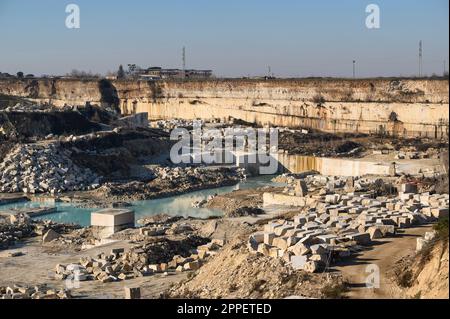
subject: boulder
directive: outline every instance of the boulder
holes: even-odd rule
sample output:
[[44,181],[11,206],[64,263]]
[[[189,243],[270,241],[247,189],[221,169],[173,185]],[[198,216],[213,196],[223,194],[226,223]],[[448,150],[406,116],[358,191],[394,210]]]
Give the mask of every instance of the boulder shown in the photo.
[[310,247],[312,254],[316,255],[320,255],[328,253],[328,246],[325,244],[315,244],[317,245],[313,245]]
[[370,244],[371,240],[370,235],[369,233],[358,233],[354,234],[350,234],[345,237],[349,238],[351,240],[355,241],[357,244],[364,245]]
[[310,262],[311,261],[314,261],[320,264],[328,264],[328,256],[325,254],[317,254],[309,257]]
[[374,227],[370,227],[368,230],[369,235],[370,233],[370,237],[372,240],[375,239],[383,238],[383,234],[381,230],[377,227],[376,226]]
[[308,261],[308,262],[304,264],[303,269],[305,272],[314,273],[318,271],[319,270],[319,266],[317,262],[315,261]]
[[289,247],[289,249],[288,250],[292,252],[295,256],[303,256],[307,255],[311,253],[311,251],[308,247],[301,243],[298,243],[293,246]]
[[291,264],[295,271],[296,270],[303,270],[305,266],[305,265],[308,261],[308,257],[306,256],[291,256]]
[[51,229],[44,234],[42,239],[43,243],[48,243],[52,241],[61,237],[62,236],[53,230]]
[[141,299],[141,293],[140,288],[136,287],[131,288],[125,287],[125,299]]
[[273,246],[274,246],[282,250],[287,250],[288,247],[286,238],[278,237],[273,240]]

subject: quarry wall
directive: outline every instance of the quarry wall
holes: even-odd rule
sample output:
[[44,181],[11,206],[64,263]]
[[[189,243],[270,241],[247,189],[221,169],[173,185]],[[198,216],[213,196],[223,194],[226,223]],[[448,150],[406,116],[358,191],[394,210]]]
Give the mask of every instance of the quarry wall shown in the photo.
[[393,176],[396,174],[406,174],[410,175],[423,174],[430,176],[437,173],[442,175],[445,171],[440,160],[432,159],[414,160],[416,161],[406,160],[395,160],[395,165],[393,160],[388,158],[382,159],[354,158],[333,158],[306,156],[294,154],[290,154],[286,151],[280,151],[277,155],[279,173],[289,173],[298,174],[306,172],[315,171],[327,176],[338,176],[355,177],[367,175]]
[[388,176],[392,173],[390,164],[380,163],[370,161],[349,159],[333,158],[327,158],[297,155],[282,153],[277,155],[278,157],[280,172],[287,172],[296,174],[311,171],[316,171],[323,175],[332,176],[341,176],[354,177],[368,175],[375,175]]
[[227,120],[233,118],[262,125],[311,128],[331,132],[383,133],[405,137],[426,136],[433,138],[448,138],[449,116],[448,94],[449,90],[448,81],[436,79],[370,79],[358,80],[336,79],[248,80],[169,81],[150,82],[146,81],[121,81],[58,79],[0,79],[0,94],[12,95],[30,98],[38,102],[46,102],[61,106],[65,104],[74,105],[83,105],[87,102],[104,106],[116,106],[126,115],[147,111],[150,120],[177,118],[190,119],[218,119]]

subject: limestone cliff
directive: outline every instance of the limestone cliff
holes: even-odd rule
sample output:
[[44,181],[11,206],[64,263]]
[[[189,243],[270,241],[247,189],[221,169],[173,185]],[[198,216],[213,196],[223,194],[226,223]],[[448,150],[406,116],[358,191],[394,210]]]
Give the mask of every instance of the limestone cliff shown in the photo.
[[26,80],[9,79],[0,81],[0,94],[27,97],[39,102],[49,102],[56,105],[73,104],[83,104],[88,101],[100,105],[116,105],[125,114],[148,111],[150,119],[184,118],[189,119],[227,119],[231,117],[264,125],[315,128],[330,132],[388,133],[406,137],[417,136],[427,136],[435,138],[448,138],[449,113],[448,108],[449,82],[444,80],[380,79],[348,80],[338,79],[246,80],[170,81],[153,82],[139,81],[74,80],[62,79],[34,79]]

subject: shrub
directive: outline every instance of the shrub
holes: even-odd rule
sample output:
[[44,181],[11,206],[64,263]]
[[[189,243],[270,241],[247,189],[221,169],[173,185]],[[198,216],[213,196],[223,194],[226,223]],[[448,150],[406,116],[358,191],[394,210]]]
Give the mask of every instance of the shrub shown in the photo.
[[407,270],[403,272],[398,274],[397,278],[397,282],[400,287],[404,288],[408,288],[412,286],[413,278],[413,273],[411,270]]
[[438,237],[438,239],[445,241],[448,241],[449,239],[449,218],[447,217],[445,218],[441,218],[435,226],[434,224],[434,229],[437,233]]
[[317,104],[324,104],[326,101],[324,97],[319,93],[317,94],[313,97],[313,102]]
[[345,298],[345,294],[348,290],[348,288],[347,283],[343,282],[339,282],[333,281],[329,283],[322,287],[321,292],[324,298],[327,299],[343,299]]

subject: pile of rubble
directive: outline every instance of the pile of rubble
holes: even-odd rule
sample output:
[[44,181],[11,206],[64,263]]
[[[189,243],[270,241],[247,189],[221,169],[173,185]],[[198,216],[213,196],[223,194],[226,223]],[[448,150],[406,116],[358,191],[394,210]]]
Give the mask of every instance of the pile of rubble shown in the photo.
[[157,177],[149,182],[143,182],[135,181],[127,183],[105,183],[95,191],[98,197],[106,198],[125,202],[129,201],[146,200],[168,196],[172,196],[192,191],[203,189],[234,185],[245,179],[245,170],[233,167],[220,167],[216,168],[200,167],[177,167],[173,168],[165,167],[157,167],[152,170]]
[[306,298],[324,298],[321,288],[329,281],[328,274],[310,274],[303,272],[295,271],[281,259],[250,254],[245,244],[245,237],[238,236],[232,240],[209,261],[189,280],[175,284],[168,292],[168,298],[181,298],[200,299],[204,298],[221,299],[280,299],[292,296],[302,296]]
[[45,112],[54,111],[58,109],[46,104],[22,103],[18,103],[13,106],[8,107],[3,110],[6,112]]
[[[386,180],[375,177],[353,177],[331,176],[326,176],[318,174],[315,172],[308,172],[300,175],[290,174],[283,174],[273,179],[274,182],[287,184],[283,192],[287,194],[296,195],[296,189],[299,178],[302,179],[302,183],[306,185],[305,191],[310,193],[317,192],[321,195],[332,194],[340,189],[346,192],[363,192],[372,189],[377,185],[381,186],[386,185],[387,189],[389,189],[389,185]],[[392,189],[395,186],[390,185]]]
[[[61,280],[69,278],[80,281],[97,280],[103,283],[113,282],[141,277],[159,273],[194,271],[199,269],[203,264],[205,259],[210,256],[215,254],[225,243],[220,240],[214,240],[206,244],[200,245],[193,249],[187,249],[196,243],[204,243],[205,239],[194,236],[190,236],[183,241],[177,242],[161,239],[161,241],[136,246],[128,251],[122,249],[114,249],[108,254],[103,253],[96,256],[96,258],[86,257],[82,257],[79,263],[75,264],[64,265],[58,264],[55,269],[55,278]],[[183,244],[188,247],[182,247]]]
[[46,145],[34,144],[17,145],[4,159],[0,166],[0,192],[9,192],[40,193],[44,193],[48,192],[54,194],[66,191],[75,191],[93,189],[99,187],[99,177],[89,169],[82,168],[73,163],[67,152],[62,150],[54,142]]
[[[181,119],[173,119],[171,120],[162,120],[158,121],[155,123],[157,128],[165,130],[171,130],[175,128],[182,128],[193,127],[194,123],[194,121],[190,120],[192,121]],[[204,124],[204,120],[196,120],[196,123],[203,125]]]
[[219,195],[215,194],[214,195],[210,195],[205,199],[197,201],[192,202],[191,206],[194,208],[202,208],[206,206],[209,203],[215,198]]
[[[69,145],[74,145],[76,146],[81,144],[82,145],[84,141],[90,143],[95,142],[100,139],[113,137],[121,133],[124,130],[120,127],[118,127],[111,130],[107,130],[78,135],[61,136],[60,141],[64,142],[73,143]],[[93,154],[95,154],[98,152],[94,149],[90,150]]]
[[25,214],[13,214],[8,218],[10,219],[4,218],[0,220],[0,250],[7,249],[22,240],[28,238],[42,236],[43,243],[51,242],[53,240],[62,238],[61,234],[69,233],[80,228],[80,226],[71,224],[62,224],[47,220],[45,221],[37,221],[31,220],[29,216]]
[[242,169],[213,169],[205,167],[177,167],[173,168],[167,167],[157,167],[153,169],[154,174],[159,178],[163,180],[167,180],[171,181],[181,179],[191,180],[192,179],[199,179],[208,180],[212,175],[217,174],[227,174],[227,178],[245,179],[245,171]]
[[281,130],[279,134],[279,151],[287,151],[291,154],[322,157],[359,157],[365,152],[365,145],[359,143],[356,134],[337,134],[314,131],[310,131],[302,130],[298,131],[286,130]]
[[70,291],[66,290],[57,290],[49,288],[45,285],[37,286],[32,287],[19,285],[16,284],[10,287],[4,287],[0,286],[0,299],[71,299],[72,297]]
[[225,212],[224,216],[230,218],[242,217],[247,216],[255,216],[264,214],[264,210],[258,207],[252,207],[245,206],[234,209],[235,210]]
[[143,227],[139,228],[139,235],[133,240],[144,240],[149,237],[167,236],[182,235],[188,236],[194,233],[195,229],[192,224],[184,222],[178,222],[184,218],[180,216],[170,216],[166,214],[160,214],[151,217],[145,218],[138,220],[138,224],[143,225]]
[[[52,229],[45,232],[42,238],[42,242],[45,243],[59,244],[66,247],[71,246],[78,248],[85,249],[85,247],[90,247],[95,246],[98,240],[94,236],[91,228],[85,228],[75,229],[79,226],[74,225],[74,229],[73,227],[68,228],[68,225],[62,225],[64,226],[60,231],[56,231]],[[60,235],[64,233],[64,236]],[[61,225],[60,223],[56,225]]]
[[309,272],[316,272],[322,269],[326,269],[334,259],[347,257],[359,249],[359,245],[369,245],[373,239],[394,235],[397,229],[430,222],[443,217],[448,217],[449,207],[449,194],[431,194],[427,193],[417,194],[415,185],[409,184],[403,184],[399,196],[391,198],[383,197],[371,198],[370,194],[359,194],[349,193],[345,195],[335,194],[313,195],[305,199],[307,208],[293,220],[280,220],[267,224],[262,232],[253,233],[249,239],[249,247],[251,251],[260,253],[266,256],[281,258],[290,263],[296,269],[302,269]]
[[106,106],[99,107],[91,104],[88,101],[85,106],[73,105],[64,104],[63,106],[56,107],[50,104],[44,103],[37,104],[26,100],[22,100],[22,101],[6,108],[2,111],[9,112],[31,112],[35,113],[56,112],[78,112],[88,117],[92,112],[98,116],[114,118],[117,113],[113,108]]
[[140,229],[140,235],[149,237],[153,237],[169,235],[189,234],[194,231],[190,224],[184,223],[175,223],[170,226],[166,224],[156,224],[147,226]]
[[404,159],[425,159],[432,158],[436,159],[439,158],[440,152],[438,149],[434,148],[429,148],[425,151],[418,151],[417,148],[413,147],[404,147],[397,151],[395,153],[395,159],[399,160]]
[[35,234],[35,229],[34,225],[29,222],[29,218],[24,216],[20,216],[14,221],[0,220],[0,250],[5,249],[16,244],[16,243],[25,238],[33,237]]

